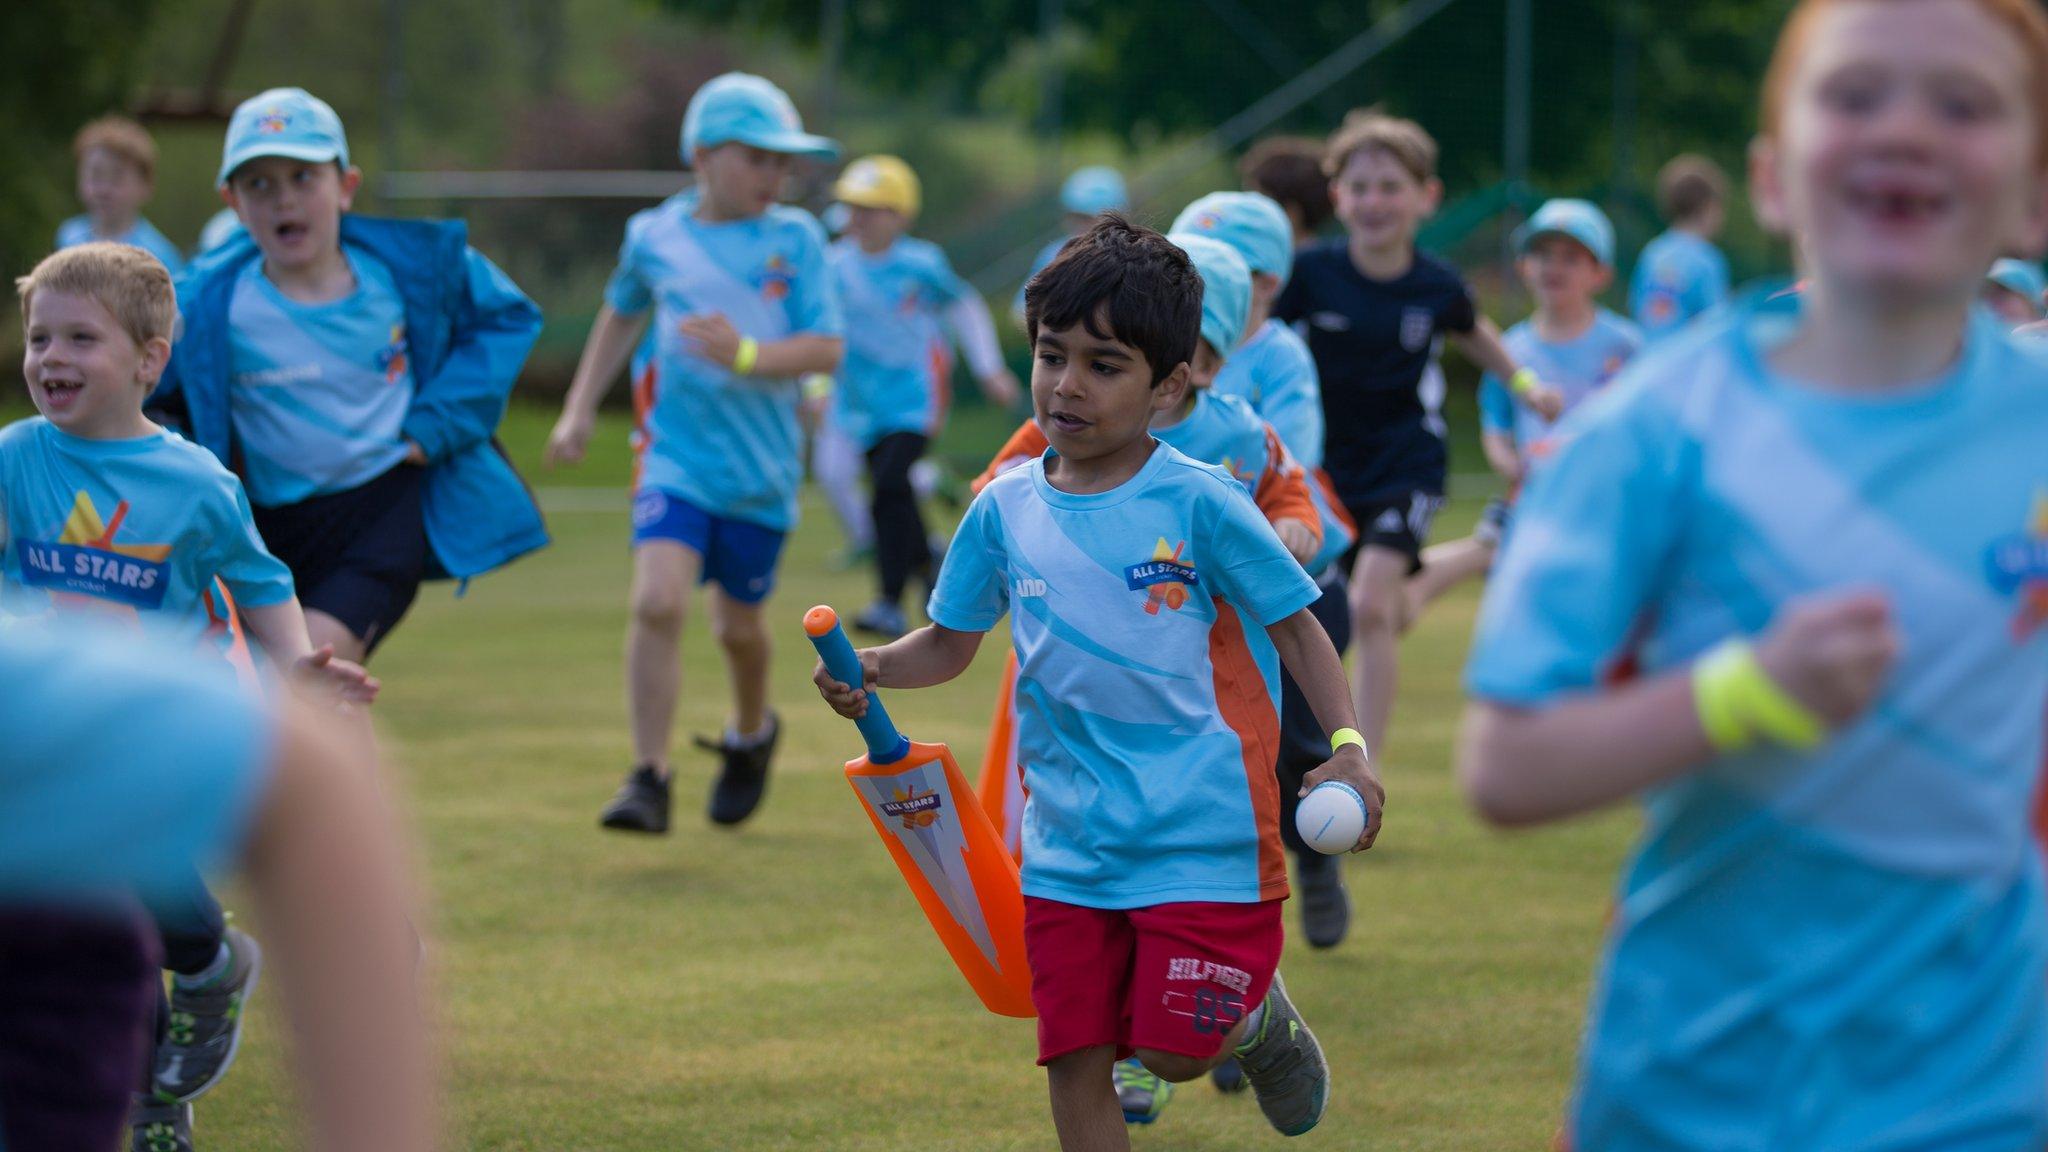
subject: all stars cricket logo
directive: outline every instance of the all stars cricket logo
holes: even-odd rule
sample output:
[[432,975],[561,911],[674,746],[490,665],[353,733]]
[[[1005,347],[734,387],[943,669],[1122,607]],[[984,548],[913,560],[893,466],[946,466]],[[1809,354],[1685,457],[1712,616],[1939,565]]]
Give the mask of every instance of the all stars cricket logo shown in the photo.
[[891,793],[893,798],[880,804],[883,813],[899,820],[905,830],[930,827],[938,818],[942,804],[940,795],[936,789],[919,791],[914,783],[907,788],[892,788]]
[[1180,610],[1186,602],[1189,588],[1199,584],[1192,560],[1183,561],[1185,540],[1169,548],[1163,536],[1157,540],[1151,561],[1127,567],[1126,576],[1129,589],[1148,593],[1144,609],[1147,614],[1157,615],[1162,605],[1174,611]]
[[2021,604],[2012,626],[2015,639],[2024,641],[2048,622],[2048,487],[2036,491],[2026,530],[1995,541],[1986,552],[1989,581],[2000,593],[2017,594]]
[[168,588],[170,544],[118,543],[117,538],[130,508],[127,501],[119,501],[111,520],[103,521],[87,492],[79,491],[56,543],[21,541],[23,583],[44,589],[58,599],[77,597],[123,605],[140,610],[160,610]]

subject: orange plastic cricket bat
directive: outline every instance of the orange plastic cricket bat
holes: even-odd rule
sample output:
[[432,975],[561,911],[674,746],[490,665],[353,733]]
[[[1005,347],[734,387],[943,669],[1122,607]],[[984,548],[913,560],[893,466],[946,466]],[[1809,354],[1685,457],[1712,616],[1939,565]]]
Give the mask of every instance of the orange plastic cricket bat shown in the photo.
[[[846,775],[876,830],[951,957],[990,1012],[1018,1018],[1034,1018],[1024,944],[1023,907],[1018,867],[946,745],[912,742],[895,728],[877,694],[870,690],[866,714],[856,721],[869,753],[846,764]],[[858,687],[865,680],[858,660],[831,607],[816,606],[804,615],[804,626],[831,676]]]

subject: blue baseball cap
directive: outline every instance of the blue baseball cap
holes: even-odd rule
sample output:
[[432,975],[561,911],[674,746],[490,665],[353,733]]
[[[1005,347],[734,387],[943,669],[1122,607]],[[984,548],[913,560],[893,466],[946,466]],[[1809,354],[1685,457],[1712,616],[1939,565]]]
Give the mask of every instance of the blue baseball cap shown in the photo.
[[1111,211],[1120,211],[1128,208],[1128,191],[1123,177],[1117,170],[1106,166],[1089,166],[1076,170],[1063,183],[1060,194],[1061,207],[1067,212],[1091,216]]
[[1615,242],[1614,229],[1607,216],[1591,202],[1579,199],[1554,199],[1545,202],[1512,236],[1516,254],[1524,254],[1537,238],[1544,235],[1561,235],[1580,243],[1604,266],[1613,267]]
[[1213,236],[1186,232],[1172,232],[1166,238],[1187,253],[1202,278],[1204,287],[1200,336],[1221,356],[1227,357],[1241,339],[1248,317],[1250,302],[1250,268],[1235,248]]
[[1187,206],[1173,222],[1170,232],[1207,234],[1232,246],[1243,258],[1251,272],[1277,276],[1284,285],[1291,271],[1294,256],[1292,227],[1284,210],[1270,198],[1257,192],[1217,192],[1203,196]]
[[1998,285],[2024,297],[2039,313],[2044,307],[2043,293],[2048,291],[2048,278],[2039,266],[2031,262],[2010,258],[2001,258],[1992,265],[1987,275],[1987,281]]
[[714,78],[698,89],[688,105],[681,132],[681,154],[684,164],[690,164],[695,151],[734,141],[767,151],[828,159],[837,158],[840,148],[834,140],[804,132],[799,113],[785,91],[761,76],[731,71]]
[[275,156],[310,162],[336,162],[347,168],[350,156],[341,119],[327,103],[300,88],[274,88],[243,101],[232,114],[226,134],[222,161],[216,185],[225,186],[233,172],[248,161],[262,157]]

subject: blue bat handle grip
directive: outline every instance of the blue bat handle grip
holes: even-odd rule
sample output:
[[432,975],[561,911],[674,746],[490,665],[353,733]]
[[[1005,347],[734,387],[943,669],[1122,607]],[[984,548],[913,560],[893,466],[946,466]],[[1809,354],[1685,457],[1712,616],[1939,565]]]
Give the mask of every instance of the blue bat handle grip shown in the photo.
[[[836,619],[836,614],[830,615],[830,628],[820,632],[811,632],[814,622],[822,623],[818,613],[831,613],[830,608],[814,608],[806,616],[806,630],[827,670],[835,679],[857,688],[864,686],[864,673],[854,649]],[[893,763],[904,758],[909,753],[910,743],[897,729],[884,708],[877,692],[869,689],[867,712],[855,722],[868,748],[870,763],[879,765]]]

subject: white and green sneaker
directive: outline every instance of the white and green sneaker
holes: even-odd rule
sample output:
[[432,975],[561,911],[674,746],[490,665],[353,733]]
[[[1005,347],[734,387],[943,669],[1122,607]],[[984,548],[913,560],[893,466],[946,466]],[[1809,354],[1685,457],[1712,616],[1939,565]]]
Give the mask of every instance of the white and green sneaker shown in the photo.
[[1323,1116],[1328,1100],[1329,1070],[1319,1043],[1288,999],[1281,976],[1276,971],[1263,1005],[1257,1034],[1245,1037],[1234,1052],[1268,1122],[1285,1136],[1301,1136],[1314,1128]]
[[167,1033],[154,1054],[153,1088],[159,1101],[189,1103],[211,1089],[225,1076],[237,1056],[247,1004],[255,989],[262,965],[261,949],[253,938],[235,927],[228,927],[224,939],[230,955],[227,970],[208,983],[195,987],[182,978],[172,980]]
[[138,1099],[130,1118],[129,1152],[195,1152],[192,1137],[192,1109],[190,1104]]
[[1118,1061],[1112,1070],[1119,1104],[1127,1124],[1149,1124],[1155,1121],[1173,1097],[1176,1086],[1153,1073],[1134,1057]]

